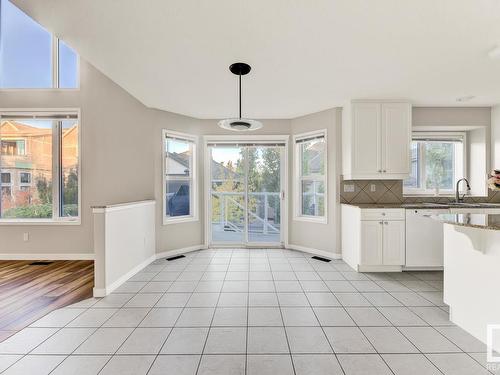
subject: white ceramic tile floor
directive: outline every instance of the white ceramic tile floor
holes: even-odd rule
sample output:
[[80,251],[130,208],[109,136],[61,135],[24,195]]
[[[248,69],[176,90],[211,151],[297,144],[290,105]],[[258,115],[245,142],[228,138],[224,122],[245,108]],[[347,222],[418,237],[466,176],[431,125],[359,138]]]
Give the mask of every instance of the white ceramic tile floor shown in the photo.
[[231,374],[254,375],[306,374],[357,375],[425,375],[446,374],[469,375],[496,373],[487,365],[484,345],[448,321],[447,307],[442,300],[442,272],[356,273],[339,259],[326,263],[311,259],[310,255],[298,251],[254,249],[214,249],[190,253],[184,258],[169,262],[162,260],[155,261],[107,297],[99,299],[92,298],[53,312],[23,330],[0,343],[0,373],[5,374],[60,374],[77,375],[106,374],[220,375]]

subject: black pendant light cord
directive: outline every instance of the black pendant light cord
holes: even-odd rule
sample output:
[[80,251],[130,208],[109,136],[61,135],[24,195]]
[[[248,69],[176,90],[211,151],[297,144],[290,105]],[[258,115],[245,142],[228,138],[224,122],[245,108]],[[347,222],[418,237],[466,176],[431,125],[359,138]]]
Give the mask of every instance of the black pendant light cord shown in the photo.
[[242,117],[241,112],[242,112],[241,110],[242,106],[241,102],[242,104],[241,95],[241,73],[240,71],[239,78],[239,116],[240,120]]

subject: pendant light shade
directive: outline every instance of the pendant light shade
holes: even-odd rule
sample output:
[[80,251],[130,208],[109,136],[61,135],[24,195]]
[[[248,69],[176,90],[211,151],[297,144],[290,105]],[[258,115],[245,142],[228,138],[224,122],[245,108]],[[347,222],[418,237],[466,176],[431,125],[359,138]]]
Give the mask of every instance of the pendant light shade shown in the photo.
[[249,131],[259,129],[264,125],[262,123],[256,120],[242,118],[241,113],[242,113],[241,108],[241,77],[249,73],[251,68],[248,64],[244,63],[234,63],[228,68],[231,72],[239,77],[239,118],[233,118],[221,120],[218,124],[222,128],[235,131]]

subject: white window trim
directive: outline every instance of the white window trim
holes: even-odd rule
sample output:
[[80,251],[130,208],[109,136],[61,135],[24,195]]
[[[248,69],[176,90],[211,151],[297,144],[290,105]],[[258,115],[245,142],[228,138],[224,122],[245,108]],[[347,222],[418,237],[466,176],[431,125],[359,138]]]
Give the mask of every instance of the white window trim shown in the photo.
[[[426,132],[422,131],[413,131],[411,138],[411,142],[415,139],[434,139],[439,140],[443,138],[461,140],[463,149],[462,176],[467,178],[468,163],[467,146],[467,132],[459,132],[455,131],[451,132],[447,131],[441,131],[437,132],[429,131]],[[433,189],[406,188],[403,183],[403,197],[434,197],[436,195]],[[455,197],[455,189],[450,190],[441,190],[437,196],[442,197]],[[425,161],[423,165],[425,165]]]
[[[194,135],[170,130],[166,129],[162,129],[162,209],[163,225],[175,224],[182,223],[195,222],[199,220],[198,199],[198,152],[198,145],[199,147],[198,137]],[[166,216],[166,184],[167,180],[166,173],[166,144],[165,142],[168,135],[175,138],[184,139],[193,143],[194,145],[192,155],[192,164],[190,173],[192,186],[190,189],[190,215],[171,217]]]
[[[81,225],[82,207],[82,153],[82,117],[80,108],[8,108],[0,108],[0,121],[3,114],[14,115],[20,115],[24,116],[29,115],[36,119],[37,116],[41,116],[59,114],[76,114],[78,117],[78,177],[78,203],[79,213],[78,217],[69,218],[67,217],[59,217],[58,204],[60,200],[59,191],[59,184],[53,184],[53,212],[57,212],[57,216],[50,219],[33,219],[29,218],[11,219],[6,219],[0,218],[0,225]],[[59,159],[59,146],[52,148],[53,172],[59,175],[59,166],[57,162]],[[53,133],[57,130],[53,128]]]
[[[294,206],[293,213],[293,221],[299,221],[326,224],[328,223],[328,153],[328,144],[327,129],[323,129],[314,131],[303,133],[293,135],[293,202]],[[325,140],[324,167],[325,172],[323,177],[316,179],[319,181],[324,181],[324,187],[325,191],[324,198],[324,215],[322,216],[302,215],[302,201],[301,186],[302,178],[300,170],[301,162],[297,141],[307,138],[323,136]]]

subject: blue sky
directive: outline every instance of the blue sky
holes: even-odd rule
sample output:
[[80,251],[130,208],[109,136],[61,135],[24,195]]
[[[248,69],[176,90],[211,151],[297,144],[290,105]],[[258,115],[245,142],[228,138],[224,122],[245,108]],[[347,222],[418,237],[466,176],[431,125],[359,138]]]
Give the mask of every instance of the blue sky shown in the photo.
[[[48,88],[52,87],[51,34],[7,0],[0,0],[0,88]],[[59,71],[61,88],[77,87],[77,74],[76,65],[77,57],[74,51],[63,43],[60,44],[60,67]]]

